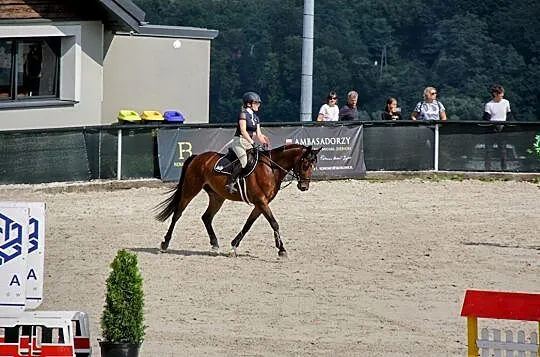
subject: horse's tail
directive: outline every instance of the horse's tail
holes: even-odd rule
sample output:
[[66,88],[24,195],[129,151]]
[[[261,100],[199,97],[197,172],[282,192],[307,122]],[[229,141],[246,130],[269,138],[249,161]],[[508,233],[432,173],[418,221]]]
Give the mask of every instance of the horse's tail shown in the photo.
[[183,185],[185,178],[186,173],[191,162],[197,155],[191,155],[184,163],[182,170],[181,176],[179,182],[177,186],[172,188],[168,193],[175,191],[168,198],[159,204],[158,204],[156,208],[157,210],[162,209],[155,217],[158,221],[164,222],[174,213],[178,206],[181,200],[182,196],[183,189]]

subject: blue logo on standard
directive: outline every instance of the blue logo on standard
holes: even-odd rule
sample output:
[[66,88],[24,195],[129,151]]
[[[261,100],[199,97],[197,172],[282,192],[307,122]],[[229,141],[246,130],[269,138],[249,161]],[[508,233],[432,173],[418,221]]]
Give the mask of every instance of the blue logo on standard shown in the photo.
[[39,246],[39,227],[40,223],[37,219],[33,218],[30,218],[29,225],[28,230],[29,228],[29,244],[28,253],[31,253],[37,250]]
[[21,225],[10,218],[1,213],[0,214],[0,266],[1,266],[14,259],[15,259],[23,254],[22,250],[23,244],[23,230]]

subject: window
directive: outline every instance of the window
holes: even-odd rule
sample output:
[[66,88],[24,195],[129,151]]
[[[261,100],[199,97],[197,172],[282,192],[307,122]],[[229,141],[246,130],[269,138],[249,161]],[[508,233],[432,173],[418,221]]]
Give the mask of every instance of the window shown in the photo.
[[60,52],[60,40],[57,36],[48,38],[0,38],[0,101],[17,101],[35,99],[44,99],[59,98],[59,74]]

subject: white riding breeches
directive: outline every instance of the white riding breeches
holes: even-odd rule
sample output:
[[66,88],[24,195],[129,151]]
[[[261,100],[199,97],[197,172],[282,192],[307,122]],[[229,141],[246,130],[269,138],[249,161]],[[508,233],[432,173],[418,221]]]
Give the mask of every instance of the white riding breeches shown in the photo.
[[248,160],[246,150],[251,149],[252,145],[243,137],[234,136],[233,140],[233,144],[232,142],[231,149],[234,151],[238,158],[243,169],[244,168],[245,168]]

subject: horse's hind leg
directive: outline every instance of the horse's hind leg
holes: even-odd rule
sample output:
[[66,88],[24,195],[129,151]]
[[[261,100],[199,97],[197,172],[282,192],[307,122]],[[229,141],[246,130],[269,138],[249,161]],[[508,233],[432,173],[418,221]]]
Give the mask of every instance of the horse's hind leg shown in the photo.
[[207,186],[203,187],[207,193],[209,197],[209,203],[207,209],[201,217],[206,229],[210,239],[210,243],[213,251],[217,253],[219,250],[219,244],[218,239],[214,231],[212,224],[213,219],[216,213],[219,211],[223,204],[225,199],[223,198],[213,191]]
[[163,241],[161,243],[161,251],[165,252],[168,248],[176,222],[178,221],[187,206],[197,194],[201,191],[202,187],[201,183],[192,182],[193,180],[189,180],[183,187],[180,201],[174,212],[172,216],[171,222],[168,229]]
[[239,246],[243,238],[248,232],[258,217],[260,216],[261,212],[260,208],[256,206],[252,211],[249,216],[242,229],[236,236],[231,243],[231,249],[232,249],[230,253],[231,256],[236,256],[236,250]]
[[161,243],[160,247],[162,252],[166,251],[168,248],[170,241],[171,240],[173,231],[176,223],[181,216],[182,215],[182,211],[176,210],[173,215],[168,229],[163,241]]

